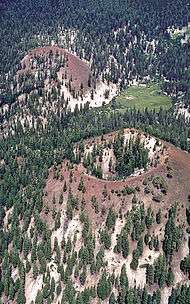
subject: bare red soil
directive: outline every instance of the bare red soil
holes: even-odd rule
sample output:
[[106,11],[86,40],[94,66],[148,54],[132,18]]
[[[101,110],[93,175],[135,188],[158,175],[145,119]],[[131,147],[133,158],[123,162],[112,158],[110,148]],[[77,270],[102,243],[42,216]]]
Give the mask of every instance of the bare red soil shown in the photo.
[[[133,177],[129,177],[125,180],[111,181],[102,180],[86,174],[83,165],[75,165],[73,169],[68,168],[70,164],[66,161],[62,162],[61,174],[63,180],[56,180],[53,176],[53,168],[50,169],[49,175],[45,189],[47,195],[45,200],[49,202],[48,204],[51,209],[52,205],[51,203],[54,193],[58,199],[65,181],[67,184],[67,192],[63,194],[66,201],[68,195],[68,191],[70,188],[72,194],[78,197],[79,203],[83,199],[85,202],[85,210],[91,220],[94,230],[104,220],[104,211],[108,209],[111,205],[118,212],[121,207],[123,211],[130,210],[133,194],[124,196],[119,192],[127,186],[132,187],[139,187],[141,190],[136,192],[137,199],[144,202],[146,208],[150,207],[156,212],[160,208],[167,211],[175,202],[179,203],[178,218],[178,222],[184,225],[185,217],[185,207],[188,201],[188,196],[190,193],[190,154],[178,149],[172,145],[164,142],[167,150],[167,158],[165,162],[161,162],[157,167],[153,167],[148,171],[139,176]],[[145,194],[143,182],[145,178],[151,176],[162,176],[167,181],[168,187],[167,195],[164,195],[162,200],[159,204],[152,200],[152,194]],[[97,200],[100,212],[96,213],[91,201],[91,200],[94,195]],[[81,178],[83,179],[86,191],[83,193],[77,189]],[[172,178],[167,178],[167,168],[169,165],[172,169]],[[113,133],[112,133],[105,136],[110,137]],[[106,189],[107,194],[105,197],[104,193]],[[72,179],[69,178],[72,171]]]
[[36,57],[47,57],[50,53],[54,55],[58,54],[60,55],[64,55],[67,59],[67,66],[64,68],[60,68],[60,73],[64,75],[66,71],[68,81],[71,77],[72,79],[72,84],[75,89],[80,89],[81,83],[83,83],[84,89],[85,91],[88,87],[88,80],[91,73],[89,65],[78,57],[70,53],[66,50],[57,46],[46,46],[48,47],[43,47],[30,50],[26,56],[25,56],[21,62],[21,65],[22,69],[18,71],[18,75],[28,71],[31,71],[31,59],[33,59]]

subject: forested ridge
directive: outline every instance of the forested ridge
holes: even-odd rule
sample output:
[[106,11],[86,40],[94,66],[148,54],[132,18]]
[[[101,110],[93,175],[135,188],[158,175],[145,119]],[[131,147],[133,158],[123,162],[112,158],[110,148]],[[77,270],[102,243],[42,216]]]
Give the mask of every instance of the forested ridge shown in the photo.
[[[37,304],[88,304],[92,303],[127,304],[162,304],[164,299],[169,304],[190,304],[189,278],[190,274],[190,195],[189,184],[190,120],[176,112],[175,103],[189,107],[190,73],[189,39],[185,31],[175,36],[175,29],[182,30],[187,27],[190,16],[188,0],[165,1],[139,0],[104,0],[77,1],[47,0],[42,1],[8,0],[0,3],[0,35],[1,39],[0,62],[0,206],[0,303]],[[150,80],[159,83],[163,92],[172,98],[173,108],[156,110],[117,109],[115,98],[98,108],[90,108],[90,102],[79,105],[85,95],[85,90],[89,90],[89,100],[94,101],[98,83],[105,84],[104,99],[108,100],[111,94],[108,86],[115,85],[120,91],[135,83],[146,85]],[[62,53],[62,48],[88,62],[91,72],[74,88],[74,80],[68,70],[68,54]],[[116,162],[109,161],[108,168],[112,178],[105,178],[102,174],[109,148]],[[145,144],[145,140],[150,141],[154,138],[153,152],[160,147],[160,154],[150,161],[150,148]],[[124,135],[126,128],[133,134],[137,131],[138,137],[130,136],[126,143]],[[70,109],[71,96],[75,100],[76,108]],[[48,48],[44,55],[37,51],[44,47]],[[137,177],[131,176],[137,169],[142,170]],[[66,69],[59,79],[60,68]],[[69,98],[61,89],[68,89]],[[32,49],[37,49],[26,61]],[[91,151],[86,157],[85,152],[86,147]],[[159,160],[164,154],[164,162]]]
[[135,80],[140,81],[147,78],[155,79],[160,78],[163,82],[164,90],[178,102],[180,96],[187,105],[189,101],[189,41],[182,43],[181,39],[173,39],[171,32],[171,28],[181,28],[188,25],[189,19],[189,4],[187,0],[173,2],[137,1],[89,1],[72,1],[68,2],[62,1],[36,1],[31,2],[19,1],[1,4],[1,37],[2,41],[1,54],[1,96],[2,102],[12,103],[17,93],[16,86],[12,91],[10,84],[15,82],[15,74],[18,69],[20,61],[28,50],[40,46],[50,45],[53,40],[58,46],[64,47],[74,52],[80,57],[90,61],[92,70],[96,77],[102,77],[123,87]]
[[[2,254],[1,275],[1,289],[2,303],[15,298],[18,303],[25,303],[28,296],[24,293],[27,275],[32,266],[33,279],[37,278],[41,274],[47,271],[51,255],[55,252],[61,278],[58,284],[48,275],[44,282],[44,288],[38,292],[34,303],[45,303],[46,299],[50,303],[54,303],[59,295],[62,295],[61,303],[74,303],[76,293],[76,303],[89,303],[97,296],[101,299],[109,299],[110,303],[144,303],[145,299],[150,303],[160,303],[160,294],[158,289],[153,297],[147,294],[146,290],[132,289],[122,283],[118,284],[109,274],[103,274],[97,286],[92,289],[85,289],[84,293],[77,293],[68,276],[72,275],[72,268],[65,273],[64,270],[71,257],[67,256],[70,249],[69,244],[55,245],[54,250],[47,241],[48,236],[51,230],[43,220],[43,209],[48,215],[52,207],[44,207],[43,191],[45,180],[48,176],[48,167],[55,165],[55,178],[61,178],[58,168],[64,158],[74,161],[72,149],[75,142],[123,127],[138,127],[184,148],[188,150],[187,141],[189,129],[183,118],[178,120],[166,113],[157,113],[159,123],[154,124],[155,113],[138,113],[133,111],[125,112],[123,116],[115,114],[111,116],[106,107],[100,110],[87,110],[83,113],[71,114],[64,123],[54,120],[46,131],[39,129],[38,131],[29,129],[22,132],[22,129],[18,129],[15,135],[1,140],[1,221],[3,225],[1,231],[1,250]],[[157,267],[168,267],[166,262],[160,262],[174,251],[173,245],[167,249],[168,240],[162,248],[165,252],[155,269],[147,266],[147,281],[149,285],[158,283],[161,288],[166,284],[173,286],[173,269],[167,268],[168,277],[162,279],[157,273],[154,280],[153,272],[158,273]],[[171,211],[171,222],[168,221],[165,239],[171,238],[172,243],[181,235],[182,231],[175,228],[175,212]],[[184,296],[184,303],[188,303],[189,288],[185,286],[173,291],[168,303],[179,303]],[[67,203],[67,219],[71,221],[77,209],[86,208],[81,206],[73,191]],[[72,185],[72,174],[70,180],[70,185],[63,180],[63,191],[59,198],[53,198],[53,206],[62,205],[65,195]],[[101,267],[105,268],[103,254],[101,251],[95,259],[101,258],[96,267],[92,265],[91,275],[100,271]],[[106,251],[111,245],[109,231],[103,230],[100,235]],[[139,248],[140,252],[134,251],[130,268],[136,270],[142,249]],[[122,288],[123,292],[122,299],[110,293],[112,284],[116,284],[116,288]],[[134,195],[133,204],[137,201],[138,190],[127,188],[122,195]],[[151,248],[158,245],[157,241],[147,236],[143,242]],[[55,230],[59,229],[61,212],[56,211],[53,217],[55,221]],[[81,285],[85,284],[86,276],[89,275],[84,264],[80,277]],[[145,220],[148,228],[152,223],[152,212],[150,208]],[[188,260],[183,260],[180,265],[184,273],[188,273]],[[92,204],[95,212],[99,213],[98,201],[92,197]],[[144,191],[149,194],[150,182],[157,187],[160,183],[155,180],[149,182]],[[85,183],[80,182],[78,188],[80,193],[86,192]],[[34,251],[36,241],[43,236],[42,244],[37,241],[38,254],[36,258]],[[8,210],[12,210],[8,220],[8,224],[5,224],[5,215]],[[156,192],[152,198],[156,201],[162,199],[160,195]],[[63,258],[63,266],[59,256],[59,250],[67,255]],[[19,275],[14,280],[13,269],[19,269]],[[116,247],[114,253],[119,254],[124,250]],[[127,277],[120,282],[128,279],[123,267],[121,276]],[[159,212],[155,220],[159,223],[161,222]],[[40,246],[46,246],[45,252],[40,251]],[[34,228],[29,228],[33,219],[35,223]],[[124,255],[125,260],[128,254],[127,246]],[[110,225],[107,219],[107,225],[112,227],[112,219]],[[32,254],[31,259],[28,255],[31,249]],[[172,172],[168,171],[168,176],[172,176]],[[163,127],[167,120],[167,128]],[[78,260],[72,256],[73,262]],[[10,243],[13,250],[9,251]],[[130,224],[126,218],[126,225]],[[83,258],[81,252],[78,257]],[[104,189],[103,196],[107,195]],[[168,124],[171,120],[171,128]],[[56,284],[56,295],[54,286]],[[88,236],[90,242],[91,237]]]

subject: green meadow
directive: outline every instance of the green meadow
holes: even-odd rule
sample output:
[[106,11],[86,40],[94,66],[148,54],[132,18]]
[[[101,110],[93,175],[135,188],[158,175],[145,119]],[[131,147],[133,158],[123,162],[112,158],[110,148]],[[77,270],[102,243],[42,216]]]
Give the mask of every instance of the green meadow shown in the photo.
[[156,109],[154,110],[158,112],[161,107],[164,109],[169,109],[172,105],[172,103],[171,98],[162,93],[158,85],[156,84],[148,84],[150,85],[142,86],[132,86],[121,92],[116,98],[116,109],[120,110],[124,110],[127,108],[135,108],[140,110],[144,110],[146,108],[150,110]]

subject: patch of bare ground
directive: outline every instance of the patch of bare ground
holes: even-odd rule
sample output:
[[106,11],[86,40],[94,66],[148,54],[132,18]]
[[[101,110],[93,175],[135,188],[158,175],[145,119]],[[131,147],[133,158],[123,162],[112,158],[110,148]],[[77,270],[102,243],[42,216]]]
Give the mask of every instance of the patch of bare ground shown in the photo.
[[66,62],[66,66],[64,67],[60,67],[60,69],[58,73],[59,79],[62,79],[62,76],[66,74],[68,79],[72,79],[72,83],[73,87],[79,90],[82,82],[83,84],[84,89],[88,89],[88,81],[91,74],[90,68],[87,63],[82,60],[78,57],[72,54],[66,50],[57,46],[46,46],[48,47],[43,47],[30,50],[26,56],[22,59],[21,64],[21,68],[18,72],[18,74],[22,74],[25,73],[30,72],[34,73],[38,68],[37,64],[35,69],[33,66],[32,68],[31,64],[35,58],[39,58],[39,57],[48,59],[48,57],[50,54],[54,56],[62,56],[65,58]]

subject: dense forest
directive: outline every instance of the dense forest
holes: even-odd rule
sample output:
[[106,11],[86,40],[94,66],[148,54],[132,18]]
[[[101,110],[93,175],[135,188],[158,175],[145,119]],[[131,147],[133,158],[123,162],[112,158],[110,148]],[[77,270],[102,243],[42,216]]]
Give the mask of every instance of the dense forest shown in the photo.
[[[138,0],[104,0],[68,0],[34,0],[8,0],[0,2],[0,32],[1,42],[0,57],[0,274],[0,303],[37,304],[53,303],[70,304],[106,303],[113,304],[161,304],[167,290],[168,304],[190,304],[189,278],[190,274],[190,198],[188,173],[183,180],[183,171],[189,164],[190,140],[190,121],[182,115],[176,115],[175,103],[188,108],[190,101],[190,57],[189,38],[183,30],[190,21],[189,1],[185,0],[168,1]],[[69,106],[70,99],[83,100],[86,88],[89,92],[90,101],[94,99],[97,83],[105,83],[105,102],[110,96],[109,85],[116,85],[119,91],[135,83],[146,83],[150,81],[159,81],[163,92],[172,98],[174,107],[169,110],[146,110],[127,109],[120,112],[115,106],[115,97],[109,104],[103,103],[101,108],[91,108],[88,102],[71,110]],[[102,146],[95,148],[89,159],[82,159],[80,154],[84,153],[84,142],[90,138],[96,142],[96,138],[119,130],[119,134],[111,144],[115,161],[114,172],[117,178],[111,181],[103,180],[101,168],[94,166],[96,158],[101,159]],[[150,162],[149,151],[144,142],[131,137],[124,145],[123,132],[124,128],[133,128],[157,138],[156,147],[162,139],[172,153],[165,161],[163,172],[159,163],[153,164],[152,175],[147,170]],[[22,61],[32,49],[53,46],[65,49],[90,65],[86,79],[74,88],[74,80],[68,71],[68,54],[48,51],[44,57],[35,53],[30,59],[30,74],[26,62]],[[128,184],[127,179],[137,168],[145,171],[136,184]],[[170,160],[177,151],[185,158],[182,169]],[[61,86],[69,90],[69,97],[63,94]],[[82,164],[87,169],[87,173],[80,172]],[[81,152],[76,156],[75,150],[76,144]],[[138,271],[145,281],[138,281]],[[65,71],[59,79],[60,67]],[[180,272],[183,283],[177,278]],[[180,254],[187,244],[185,254]],[[114,166],[110,161],[110,172]],[[181,33],[175,36],[175,29]],[[109,142],[104,148],[109,148]]]
[[[136,133],[135,130],[131,130],[131,132],[120,131],[115,137],[111,138],[107,141],[102,139],[100,143],[92,144],[93,145],[81,143],[77,145],[74,149],[74,161],[77,165],[81,162],[86,169],[88,174],[92,174],[98,178],[110,180],[120,180],[125,178],[134,174],[139,174],[142,172],[146,172],[150,167],[154,166],[156,167],[160,162],[161,155],[165,154],[164,153],[164,148],[161,142],[160,142],[154,138],[147,135],[142,136],[142,133]],[[151,140],[153,144],[149,145]],[[71,157],[71,161],[73,161],[73,157]]]
[[35,1],[27,3],[23,1],[8,1],[1,3],[1,37],[2,41],[1,54],[1,103],[13,104],[19,93],[15,76],[19,67],[21,59],[26,55],[27,51],[36,47],[50,45],[52,42],[75,53],[80,57],[89,61],[94,76],[116,83],[122,88],[134,81],[140,81],[148,79],[160,79],[163,83],[163,90],[173,97],[174,102],[179,101],[189,105],[189,39],[182,39],[184,34],[174,39],[172,29],[187,26],[189,19],[189,6],[187,0],[172,2],[168,2],[142,1],[113,1],[106,1],[76,1]]

